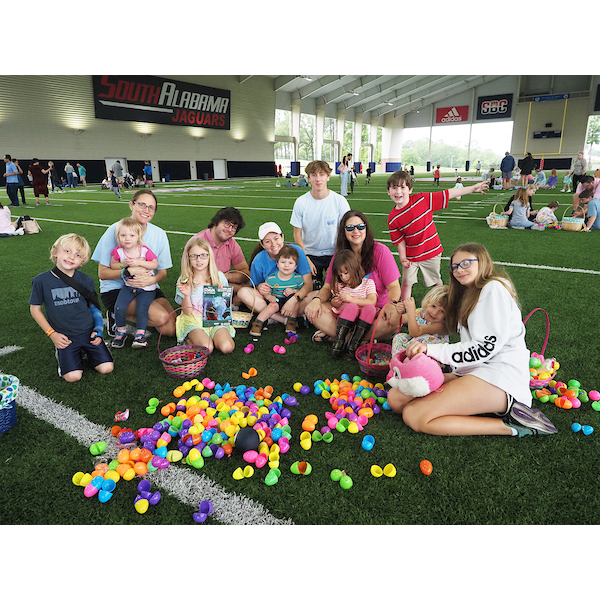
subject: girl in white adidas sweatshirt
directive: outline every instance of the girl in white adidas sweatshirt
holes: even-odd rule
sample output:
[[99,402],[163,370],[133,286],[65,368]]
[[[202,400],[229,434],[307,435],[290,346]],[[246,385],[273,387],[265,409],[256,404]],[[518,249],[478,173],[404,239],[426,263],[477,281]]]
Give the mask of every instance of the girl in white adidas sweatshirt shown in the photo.
[[446,311],[448,329],[460,333],[460,342],[449,344],[423,344],[416,341],[407,348],[409,358],[421,351],[442,363],[450,365],[453,370],[441,388],[422,398],[409,398],[394,388],[388,392],[388,404],[396,412],[402,415],[404,422],[414,430],[439,435],[514,435],[514,430],[500,418],[477,416],[484,414],[506,415],[515,400],[530,408],[532,399],[529,387],[529,354],[524,341],[525,331],[514,287],[508,276],[496,272],[489,254],[483,246],[473,243],[460,246],[452,253],[450,269],[449,301]]

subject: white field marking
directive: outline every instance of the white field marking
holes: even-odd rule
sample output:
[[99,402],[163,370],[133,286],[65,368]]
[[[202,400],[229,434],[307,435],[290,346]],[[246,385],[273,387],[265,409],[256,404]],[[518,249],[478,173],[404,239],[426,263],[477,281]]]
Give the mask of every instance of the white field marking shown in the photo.
[[22,349],[22,347],[18,346],[8,346],[0,348],[0,356],[2,356],[13,352]]
[[[494,261],[494,263],[499,265],[532,269],[539,269],[572,273],[580,273],[585,274],[600,275],[600,271],[572,268],[538,265],[537,264],[533,265],[520,263],[514,263],[498,261]],[[389,243],[389,240],[381,239],[376,239],[374,240],[385,244]],[[441,256],[441,260],[450,260],[450,257]],[[394,256],[398,256],[398,252],[391,251]],[[384,230],[383,233],[387,233]]]
[[[275,518],[259,503],[240,494],[228,492],[218,484],[204,475],[199,475],[189,467],[171,465],[166,469],[147,474],[147,479],[185,504],[197,511],[201,501],[208,499],[214,504],[213,518],[224,524],[237,525],[293,525],[292,521]],[[26,409],[35,416],[74,438],[81,444],[88,447],[97,442],[105,441],[108,447],[103,455],[96,457],[99,462],[109,462],[117,457],[119,450],[116,446],[115,438],[111,435],[110,430],[92,422],[74,410],[43,396],[28,386],[20,385],[17,404]],[[6,355],[10,349],[19,347],[5,347],[0,350]]]
[[[521,267],[526,268],[551,270],[577,273],[594,274],[600,274],[600,271],[561,267],[557,267],[540,265],[530,265],[526,264],[501,262],[495,261],[500,265]],[[110,225],[95,223],[70,221],[55,219],[47,219],[37,218],[37,220],[91,226],[95,226],[107,228]],[[196,232],[189,232],[165,230],[168,234],[192,236]],[[254,242],[258,242],[257,238],[236,237],[237,240]],[[481,220],[483,217],[470,217],[458,216],[454,218],[460,219]],[[384,213],[363,213],[366,215],[384,216]],[[389,240],[380,239],[375,240],[385,244],[390,243]],[[444,215],[444,218],[453,218],[451,215]],[[445,223],[445,221],[441,221],[435,220],[436,223]],[[273,210],[271,209],[255,209],[258,210]],[[448,258],[442,256],[442,259],[449,260]],[[382,231],[382,233],[389,233],[389,231]],[[398,257],[398,253],[392,253]]]

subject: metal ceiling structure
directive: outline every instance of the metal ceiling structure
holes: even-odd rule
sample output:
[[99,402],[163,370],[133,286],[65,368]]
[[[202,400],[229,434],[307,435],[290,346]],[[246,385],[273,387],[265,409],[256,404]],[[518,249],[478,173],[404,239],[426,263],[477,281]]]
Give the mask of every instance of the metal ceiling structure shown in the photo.
[[383,116],[391,112],[398,117],[427,106],[449,97],[503,77],[502,75],[475,75],[471,76],[451,75],[408,75],[404,76],[390,75],[361,75],[293,76],[282,75],[273,77],[275,94],[283,92],[290,94],[292,100],[314,99],[317,105],[336,105],[336,109],[354,109],[355,113],[365,113],[365,120]]

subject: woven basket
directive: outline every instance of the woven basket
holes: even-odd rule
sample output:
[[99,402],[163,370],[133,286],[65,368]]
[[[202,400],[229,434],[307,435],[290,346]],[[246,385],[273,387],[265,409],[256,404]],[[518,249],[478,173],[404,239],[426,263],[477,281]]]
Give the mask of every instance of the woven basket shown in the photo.
[[570,207],[567,207],[563,215],[561,222],[561,226],[562,230],[571,231],[579,231],[583,229],[585,222],[584,218],[568,217],[564,216]]
[[[178,345],[160,352],[160,343],[162,336],[162,330],[159,336],[157,346],[159,353],[159,359],[168,374],[174,377],[183,379],[192,378],[200,374],[206,366],[208,360],[209,352],[208,348],[203,346],[189,345]],[[174,313],[184,307],[178,307],[168,315],[167,320]]]
[[[232,321],[232,326],[237,329],[242,329],[248,327],[251,321],[254,314],[254,306],[256,298],[254,295],[253,305],[250,313],[245,312],[241,311],[231,311]],[[227,273],[234,272],[241,273],[247,277],[254,290],[256,290],[255,284],[250,277],[245,273],[238,270],[232,269]]]
[[392,346],[384,343],[370,343],[361,346],[357,349],[355,355],[360,367],[361,371],[370,376],[385,377],[389,371],[390,367],[390,362],[392,354]]
[[167,373],[173,377],[184,379],[192,378],[197,376],[203,371],[206,366],[209,354],[208,348],[202,346],[182,345],[166,349],[159,354],[159,358]]
[[378,316],[373,326],[371,336],[369,343],[359,346],[355,352],[355,356],[359,364],[361,371],[370,376],[381,377],[385,377],[389,371],[389,367],[392,355],[392,346],[384,343],[373,343],[374,335],[379,320],[384,311],[386,304],[379,312]]
[[231,311],[232,322],[232,326],[237,329],[246,328],[250,323],[252,319],[253,313],[249,313],[240,311]]
[[503,227],[507,227],[509,218],[509,216],[496,213],[496,208],[497,204],[495,204],[493,210],[488,217],[488,223],[491,228]]
[[[544,342],[541,351],[538,356],[540,356],[543,362],[543,357],[545,352],[549,335],[550,327],[549,317],[545,310],[541,308],[535,308],[524,318],[523,324],[525,325],[531,315],[537,311],[541,311],[544,313],[546,320],[546,332]],[[552,380],[556,371],[553,369],[550,373],[550,378],[544,379],[537,379],[530,376],[530,388],[543,388],[547,386]]]
[[0,378],[0,434],[4,433],[11,429],[16,423],[17,419],[16,410],[16,401],[19,391],[19,381],[15,376],[9,375],[2,375]]

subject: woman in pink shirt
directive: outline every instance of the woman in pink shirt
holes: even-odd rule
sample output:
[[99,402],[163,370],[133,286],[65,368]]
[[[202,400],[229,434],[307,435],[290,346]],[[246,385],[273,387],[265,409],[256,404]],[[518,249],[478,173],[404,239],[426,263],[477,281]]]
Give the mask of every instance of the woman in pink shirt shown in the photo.
[[[360,259],[365,273],[370,275],[375,284],[377,295],[376,308],[380,311],[383,307],[384,313],[379,320],[375,334],[376,339],[389,339],[397,332],[399,324],[399,315],[394,306],[389,306],[387,302],[396,303],[400,297],[399,269],[390,249],[382,243],[375,241],[367,219],[361,211],[350,210],[343,216],[339,226],[336,247],[336,253],[346,249],[352,250]],[[305,307],[304,314],[318,330],[313,336],[313,341],[333,341],[336,332],[337,318],[332,312],[332,306],[328,300],[331,296],[331,270],[331,263],[323,287]]]

